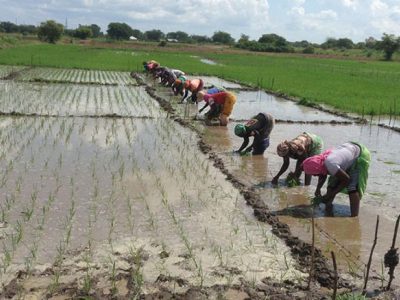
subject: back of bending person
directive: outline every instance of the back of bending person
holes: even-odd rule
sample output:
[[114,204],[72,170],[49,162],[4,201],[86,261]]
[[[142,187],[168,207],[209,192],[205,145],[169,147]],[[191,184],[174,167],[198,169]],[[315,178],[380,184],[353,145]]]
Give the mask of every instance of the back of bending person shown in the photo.
[[[360,201],[365,191],[367,183],[369,166],[371,158],[369,150],[361,144],[352,142],[348,142],[332,150],[328,150],[321,154],[306,159],[303,163],[303,168],[305,173],[310,175],[319,176],[318,184],[314,195],[322,198],[321,201],[326,204],[326,213],[333,216],[333,201],[336,195],[341,191],[347,193],[349,196],[351,216],[354,217],[358,216]],[[321,189],[325,182],[328,174],[331,175],[328,182],[327,193],[321,197]]]
[[[280,143],[277,147],[277,154],[283,158],[283,163],[280,170],[275,177],[271,181],[272,184],[276,185],[280,176],[288,169],[290,162],[290,158],[295,159],[296,163],[295,171],[290,173],[289,172],[289,176],[298,180],[300,178],[302,171],[301,165],[303,161],[307,158],[311,156],[316,155],[321,153],[323,148],[323,140],[318,136],[314,134],[305,132],[290,141],[286,140]],[[309,185],[311,181],[311,176],[306,174],[305,175],[305,185]]]
[[198,99],[199,101],[204,100],[206,103],[204,107],[200,111],[204,110],[206,107],[210,106],[210,110],[206,114],[206,125],[212,125],[212,119],[217,118],[219,119],[219,125],[223,126],[227,125],[229,121],[229,117],[232,112],[234,104],[236,103],[236,96],[230,92],[225,91],[213,94],[207,94],[203,96],[203,99]]
[[[237,124],[234,130],[236,135],[243,138],[244,140],[240,148],[236,152],[240,153],[241,155],[251,151],[253,155],[262,155],[269,145],[269,137],[272,130],[274,126],[274,119],[272,115],[265,113],[259,113],[250,120],[245,124]],[[248,147],[250,135],[254,137],[253,143]]]
[[189,98],[189,92],[191,93],[190,96],[190,98],[193,103],[197,103],[197,93],[201,91],[203,89],[204,83],[202,79],[194,79],[192,80],[186,80],[183,85],[183,96],[181,100],[181,102],[183,102]]

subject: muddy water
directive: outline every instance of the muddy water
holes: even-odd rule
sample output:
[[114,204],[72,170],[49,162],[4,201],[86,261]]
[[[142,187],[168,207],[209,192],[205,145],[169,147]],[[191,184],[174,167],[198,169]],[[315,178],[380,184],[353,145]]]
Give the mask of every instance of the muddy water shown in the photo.
[[329,121],[333,120],[342,121],[345,119],[307,107],[298,105],[294,102],[283,99],[266,93],[262,91],[240,91],[236,93],[237,97],[237,101],[232,114],[232,118],[238,120],[242,120],[250,118],[260,112],[266,112],[272,114],[276,119],[298,121]]
[[[362,206],[359,219],[347,218],[349,212],[347,195],[339,195],[335,201],[335,214],[338,218],[325,218],[322,205],[315,213],[319,234],[318,238],[321,249],[329,253],[333,249],[341,254],[341,260],[342,270],[353,272],[361,274],[363,270],[363,263],[367,262],[374,230],[376,215],[381,215],[381,228],[379,236],[379,242],[375,251],[374,262],[374,269],[377,274],[381,274],[381,259],[390,246],[393,233],[394,221],[398,214],[400,209],[398,200],[400,175],[400,161],[397,155],[397,147],[400,143],[400,134],[392,131],[375,126],[341,125],[309,125],[277,124],[271,134],[271,145],[263,156],[243,157],[233,155],[231,150],[239,148],[242,140],[232,134],[235,123],[231,123],[228,128],[210,127],[205,129],[206,141],[211,144],[234,174],[256,187],[270,208],[280,215],[282,220],[291,225],[291,230],[307,241],[310,237],[310,220],[311,212],[308,205],[314,191],[317,179],[313,179],[313,186],[308,188],[302,187],[288,189],[284,185],[285,173],[280,181],[280,188],[274,190],[269,182],[279,170],[282,160],[275,152],[276,146],[281,140],[294,138],[298,134],[304,131],[312,132],[321,136],[325,142],[325,148],[333,147],[347,141],[358,141],[366,145],[371,152],[372,159],[367,191],[362,201]],[[289,170],[295,168],[292,160]]]
[[211,65],[216,65],[218,64],[214,61],[209,59],[202,58],[201,60],[200,58],[200,61],[206,64]]
[[[269,277],[279,281],[287,279],[296,280],[303,278],[303,274],[296,271],[288,249],[270,231],[269,227],[256,221],[240,195],[198,150],[196,135],[184,129],[169,119],[138,120],[130,119],[41,118],[14,118],[3,117],[0,124],[2,128],[0,137],[3,147],[1,166],[2,171],[0,193],[3,198],[1,220],[6,226],[0,230],[3,245],[0,254],[6,267],[1,279],[3,283],[12,279],[16,270],[30,270],[55,264],[61,258],[86,248],[111,254],[118,248],[122,240],[129,237],[129,245],[136,248],[140,245],[154,256],[144,266],[144,277],[146,282],[155,282],[160,274],[164,274],[184,278],[194,285],[201,283],[207,286],[237,282],[241,276],[252,282],[259,282],[262,278]],[[154,257],[164,251],[168,256],[163,259]]]
[[189,79],[201,78],[204,82],[204,86],[207,87],[214,86],[223,87],[227,89],[231,88],[234,89],[240,89],[242,86],[239,84],[234,83],[217,77],[211,76],[197,76],[187,75],[186,77]]

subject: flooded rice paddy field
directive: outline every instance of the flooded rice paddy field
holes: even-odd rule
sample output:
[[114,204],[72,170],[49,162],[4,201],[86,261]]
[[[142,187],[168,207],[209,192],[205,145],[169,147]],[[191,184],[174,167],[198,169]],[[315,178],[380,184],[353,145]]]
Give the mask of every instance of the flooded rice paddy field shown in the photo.
[[145,90],[141,87],[134,88],[127,86],[95,85],[51,84],[31,83],[9,81],[2,81],[0,84],[0,93],[1,97],[0,106],[0,111],[4,113],[34,114],[66,116],[68,115],[77,116],[90,116],[113,115],[135,117],[158,117],[165,116],[164,112],[160,110],[159,105],[149,97]]
[[[377,284],[388,279],[387,270],[382,270],[384,253],[391,247],[395,220],[399,213],[399,204],[400,160],[397,154],[400,141],[400,133],[374,125],[340,124],[297,124],[277,123],[271,134],[271,144],[263,156],[245,157],[234,155],[232,151],[239,148],[243,140],[235,136],[233,128],[238,122],[231,122],[227,128],[197,126],[203,133],[204,139],[223,160],[225,166],[235,177],[240,179],[248,185],[255,187],[269,208],[285,223],[289,224],[294,234],[306,241],[311,241],[311,219],[312,211],[309,205],[318,179],[314,178],[311,187],[287,188],[285,184],[285,174],[281,177],[278,188],[273,188],[270,182],[273,176],[278,172],[283,161],[276,153],[276,147],[280,141],[293,138],[306,130],[319,135],[325,140],[325,149],[331,148],[347,141],[357,141],[367,146],[372,155],[367,191],[362,200],[359,218],[349,218],[349,209],[348,196],[341,194],[335,199],[335,218],[324,216],[323,205],[315,210],[318,246],[328,257],[333,249],[339,257],[340,270],[350,276],[350,280],[362,279],[368,259],[374,236],[376,216],[380,214],[380,226],[378,242],[373,259],[372,267]],[[292,102],[283,100],[269,95],[248,103],[251,109],[243,109],[247,99],[256,99],[262,92],[239,91],[237,103],[234,108],[233,115],[235,119],[244,120],[261,111],[270,112],[278,119],[297,121],[341,121],[347,120],[327,113],[322,113],[314,109],[301,107]],[[192,104],[174,104],[178,114],[189,120],[195,116],[198,108]],[[157,88],[159,94],[174,102],[174,98],[168,90]],[[287,172],[294,169],[295,164],[293,160]],[[395,276],[400,276],[398,269]],[[194,121],[197,125],[202,123]]]
[[[100,297],[127,297],[142,294],[153,295],[161,290],[182,293],[193,287],[240,284],[244,281],[255,286],[267,277],[268,281],[281,283],[287,280],[294,282],[304,281],[306,275],[300,272],[287,247],[273,234],[269,226],[256,220],[240,194],[199,150],[197,146],[198,136],[166,117],[156,102],[144,94],[142,87],[126,86],[88,86],[69,84],[49,84],[0,81],[0,105],[2,109],[28,114],[28,116],[0,116],[0,123],[0,195],[2,199],[0,210],[0,277],[2,298],[36,297],[42,298],[63,293],[69,295],[96,295]],[[100,118],[84,117],[91,115],[124,114],[125,118]],[[45,117],[39,114],[54,115]]]
[[[231,150],[240,148],[242,140],[234,136],[233,129],[235,123],[231,123],[228,128],[207,128],[205,132],[205,139],[216,151],[237,177],[241,178],[249,184],[255,186],[267,205],[279,215],[283,221],[292,225],[291,229],[302,238],[306,240],[310,239],[310,207],[304,207],[309,205],[315,189],[317,178],[313,178],[311,187],[287,188],[284,183],[286,174],[281,177],[278,188],[273,188],[270,182],[273,176],[278,172],[283,161],[275,152],[276,147],[281,140],[292,138],[304,131],[312,132],[321,136],[325,142],[325,148],[333,147],[347,141],[358,141],[364,144],[370,149],[372,156],[367,191],[362,200],[360,216],[355,219],[349,218],[348,197],[344,195],[338,195],[335,201],[335,214],[338,218],[325,218],[323,212],[323,204],[315,213],[317,225],[321,231],[321,249],[328,253],[335,243],[344,249],[338,249],[343,255],[342,267],[348,267],[348,260],[357,262],[360,266],[367,262],[375,228],[376,215],[380,215],[381,220],[379,238],[379,242],[375,251],[374,264],[375,270],[380,271],[380,264],[384,254],[390,247],[393,235],[394,222],[399,212],[398,196],[400,192],[398,184],[400,180],[400,161],[396,154],[398,152],[396,146],[400,141],[400,134],[377,126],[343,125],[276,124],[271,136],[271,144],[264,156],[244,157],[233,155]],[[295,164],[292,160],[288,171],[294,170]],[[359,267],[358,272],[363,272],[363,268]]]
[[84,84],[92,84],[115,85],[135,85],[136,81],[131,77],[129,72],[104,71],[92,70],[65,69],[49,68],[32,68],[22,73],[19,77],[19,80],[26,81],[37,81],[66,82]]

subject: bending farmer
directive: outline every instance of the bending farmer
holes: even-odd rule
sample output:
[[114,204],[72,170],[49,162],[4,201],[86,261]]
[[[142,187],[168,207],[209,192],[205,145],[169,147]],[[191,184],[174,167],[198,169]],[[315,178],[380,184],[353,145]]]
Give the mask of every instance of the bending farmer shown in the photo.
[[[274,126],[274,119],[271,114],[263,113],[259,113],[250,120],[245,124],[237,124],[234,129],[235,135],[243,138],[244,140],[240,148],[236,151],[242,155],[253,150],[252,154],[255,155],[263,154],[268,147],[270,143],[269,137],[272,130]],[[249,139],[250,135],[254,137],[253,143],[247,148],[246,148],[249,143]]]
[[219,125],[224,126],[228,125],[229,117],[233,109],[233,107],[236,102],[236,96],[230,92],[225,91],[213,94],[208,94],[204,95],[203,99],[206,103],[205,105],[199,112],[203,111],[207,106],[210,106],[210,110],[205,114],[206,118],[206,125],[213,125],[212,120],[216,118],[219,120]]
[[[305,132],[294,139],[290,141],[286,140],[280,143],[277,147],[277,154],[283,158],[283,164],[280,170],[276,176],[272,179],[271,183],[276,185],[280,176],[289,168],[290,158],[297,160],[296,167],[294,172],[289,173],[289,177],[299,180],[302,172],[301,163],[307,158],[321,153],[323,146],[323,140],[318,136],[314,134]],[[305,175],[305,185],[309,185],[311,181],[311,176],[306,174]]]
[[[306,159],[303,163],[303,168],[305,173],[311,175],[319,176],[318,184],[315,193],[315,197],[320,197],[320,201],[326,204],[326,210],[329,215],[333,215],[333,201],[336,195],[341,191],[347,193],[349,196],[351,216],[353,217],[358,216],[360,201],[365,191],[367,183],[369,166],[371,158],[369,150],[364,146],[360,144],[352,142],[348,142],[332,150],[328,150],[321,154]],[[321,196],[321,189],[326,180],[328,173],[330,176],[328,183],[327,192],[324,196]]]

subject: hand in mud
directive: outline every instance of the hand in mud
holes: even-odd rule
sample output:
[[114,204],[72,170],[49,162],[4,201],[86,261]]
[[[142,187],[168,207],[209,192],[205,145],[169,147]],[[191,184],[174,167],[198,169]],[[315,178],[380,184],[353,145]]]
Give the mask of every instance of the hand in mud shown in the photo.
[[240,151],[240,156],[250,156],[250,152],[246,151],[242,151],[241,153]]
[[271,180],[271,184],[277,186],[278,184],[278,179],[279,178],[275,177]]

